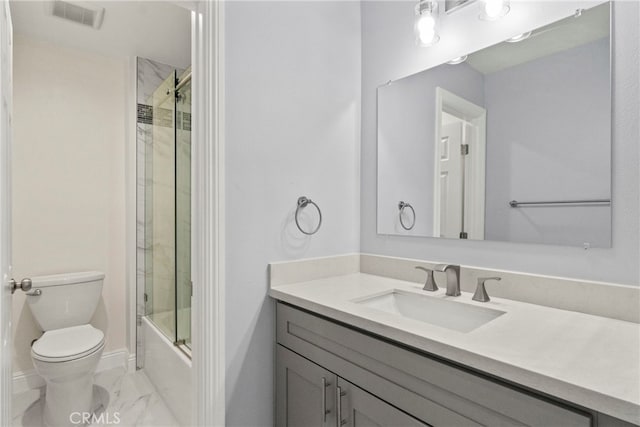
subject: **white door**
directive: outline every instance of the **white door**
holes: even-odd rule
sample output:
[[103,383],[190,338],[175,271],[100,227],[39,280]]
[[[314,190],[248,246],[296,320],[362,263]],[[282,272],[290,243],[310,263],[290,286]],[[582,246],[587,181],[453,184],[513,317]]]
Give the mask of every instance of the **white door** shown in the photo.
[[459,238],[462,224],[462,210],[463,206],[462,185],[462,173],[461,148],[463,135],[462,130],[462,122],[457,122],[442,126],[439,154],[440,208],[440,237],[453,238]]
[[0,426],[11,426],[12,372],[11,359],[12,355],[11,292],[9,285],[11,277],[11,250],[10,187],[11,123],[12,89],[12,27],[8,0],[0,0],[0,167],[0,275],[2,282],[0,289]]

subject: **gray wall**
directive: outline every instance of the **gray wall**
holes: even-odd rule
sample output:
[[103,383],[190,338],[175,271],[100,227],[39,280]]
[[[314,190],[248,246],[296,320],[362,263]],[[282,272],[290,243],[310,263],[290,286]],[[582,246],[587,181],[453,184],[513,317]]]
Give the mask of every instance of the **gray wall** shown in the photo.
[[[275,320],[274,304],[267,296],[267,264],[274,261],[359,252],[360,15],[358,2],[226,2],[226,84],[226,286],[226,375],[227,425],[252,426],[273,424]],[[312,237],[306,237],[296,230],[293,219],[296,201],[299,195],[308,195],[321,206],[324,217],[323,227]]]
[[377,235],[376,230],[376,88],[383,83],[426,69],[452,58],[490,45],[527,30],[541,26],[571,14],[582,3],[588,7],[592,2],[534,2],[513,4],[511,13],[501,21],[490,23],[479,21],[474,7],[446,17],[442,21],[440,43],[433,48],[421,49],[414,46],[412,29],[413,14],[406,9],[412,7],[410,2],[363,2],[362,7],[362,106],[361,252],[455,262],[463,264],[585,279],[638,284],[639,231],[638,148],[639,130],[638,123],[640,95],[638,85],[639,15],[637,2],[616,2],[615,6],[613,122],[613,225],[612,248],[583,250],[579,248],[480,241],[472,241]]
[[[433,204],[435,137],[435,107],[436,87],[441,87],[478,105],[484,105],[484,76],[466,64],[452,65],[446,64],[394,82],[378,88],[378,118],[379,122],[378,135],[379,150],[378,163],[378,180],[377,231],[383,234],[409,234],[413,236],[433,236]],[[416,226],[410,231],[402,230],[398,218],[398,204],[400,200],[410,203],[416,211]],[[410,212],[406,220],[411,221]]]
[[611,129],[609,38],[598,41],[486,75],[485,80],[485,92],[487,113],[487,151],[485,239],[516,242],[532,242],[579,246],[586,242],[595,247],[610,247],[611,208],[607,206],[597,206],[510,208],[508,202],[514,199],[522,201],[610,199]]

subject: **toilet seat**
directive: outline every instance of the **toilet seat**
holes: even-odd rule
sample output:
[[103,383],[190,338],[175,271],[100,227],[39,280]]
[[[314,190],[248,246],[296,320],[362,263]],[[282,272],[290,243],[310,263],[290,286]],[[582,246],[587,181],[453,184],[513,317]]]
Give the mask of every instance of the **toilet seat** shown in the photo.
[[34,359],[45,362],[66,362],[87,356],[101,349],[104,345],[104,333],[100,330],[93,327],[92,325],[87,324],[83,325],[47,331],[36,341],[33,344],[31,353]]

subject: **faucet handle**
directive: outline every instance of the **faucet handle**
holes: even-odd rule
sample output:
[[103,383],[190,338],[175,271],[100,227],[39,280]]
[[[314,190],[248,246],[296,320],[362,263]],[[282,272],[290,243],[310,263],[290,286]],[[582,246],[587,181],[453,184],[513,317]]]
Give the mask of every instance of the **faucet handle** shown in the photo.
[[502,279],[499,277],[482,277],[477,279],[477,287],[472,299],[476,301],[482,302],[486,302],[490,301],[490,298],[486,291],[485,286],[485,282],[489,280],[494,280],[499,281]]
[[427,273],[427,277],[423,290],[429,291],[433,292],[438,290],[438,286],[436,284],[434,279],[433,270],[420,266],[415,266],[416,269],[425,271]]

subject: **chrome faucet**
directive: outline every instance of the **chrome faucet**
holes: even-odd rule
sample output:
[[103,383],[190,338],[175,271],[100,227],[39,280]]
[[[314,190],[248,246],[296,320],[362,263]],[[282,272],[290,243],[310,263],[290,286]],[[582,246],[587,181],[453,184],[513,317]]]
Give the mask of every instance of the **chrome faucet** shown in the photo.
[[460,296],[460,265],[443,264],[439,264],[434,267],[434,271],[445,272],[447,277],[446,290],[446,296]]

